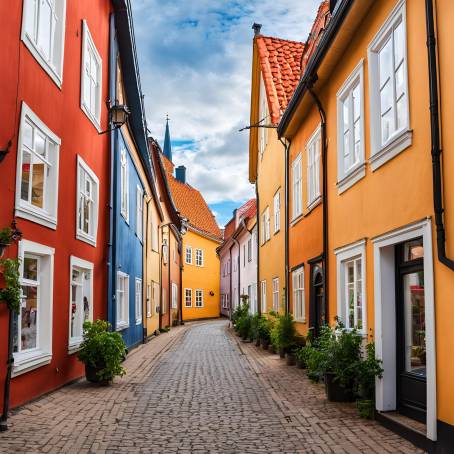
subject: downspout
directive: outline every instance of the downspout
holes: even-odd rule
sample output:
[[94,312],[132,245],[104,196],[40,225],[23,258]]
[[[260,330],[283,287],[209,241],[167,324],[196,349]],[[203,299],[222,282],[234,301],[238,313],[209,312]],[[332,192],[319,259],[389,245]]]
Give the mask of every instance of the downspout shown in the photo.
[[284,147],[285,157],[285,176],[284,191],[285,219],[284,228],[285,256],[285,304],[285,311],[287,315],[290,311],[289,302],[290,298],[289,287],[289,169],[289,157],[291,141],[287,139],[286,144],[280,137],[279,139]]
[[142,296],[145,292],[145,299],[146,303],[144,308],[142,303],[142,313],[143,335],[143,343],[145,343],[147,338],[148,333],[147,318],[147,302],[148,272],[148,259],[147,261],[149,251],[148,246],[148,235],[149,207],[150,199],[146,201],[146,219],[145,228],[143,234],[143,240],[145,245],[144,250],[144,268],[145,270],[142,282],[146,282],[142,289]]
[[322,255],[323,259],[323,273],[324,299],[326,316],[327,320],[329,316],[329,267],[328,269],[329,262],[328,239],[328,200],[327,187],[328,189],[327,180],[327,144],[326,121],[326,115],[321,102],[319,98],[313,90],[311,84],[307,88],[317,106],[321,121],[321,133],[322,155],[322,172],[323,188],[322,192],[323,214],[323,251]]
[[437,239],[437,248],[438,258],[440,262],[452,270],[454,270],[454,261],[446,256],[446,235],[444,221],[442,170],[441,163],[440,131],[438,81],[437,54],[437,48],[434,18],[434,9],[433,0],[426,0],[426,24],[428,59],[430,105],[431,141],[432,168],[433,178],[433,198]]
[[[159,248],[160,252],[160,256],[159,277],[160,290],[159,295],[159,329],[163,328],[162,327],[162,294],[163,284],[162,280],[163,272],[162,274],[163,260],[162,236],[163,237],[162,231],[162,227],[157,230],[161,232],[161,245]],[[159,242],[159,237],[158,240]]]
[[171,327],[172,323],[172,318],[171,313],[172,309],[171,304],[171,300],[173,291],[171,281],[171,250],[170,243],[171,245],[170,236],[170,225],[168,225],[168,287],[169,285],[168,292],[168,309],[169,323],[169,327]]
[[[257,209],[256,208],[257,227],[257,287],[260,288],[260,291],[257,291],[257,312],[259,317],[261,316],[262,312],[261,289],[260,274],[260,230],[261,223],[260,214],[259,192],[258,189],[258,173],[255,182],[256,203]],[[240,261],[241,248],[238,245],[239,249],[239,265],[238,269],[240,274],[241,259]]]
[[232,237],[233,240],[236,245],[237,245],[238,249],[237,268],[237,278],[238,282],[237,295],[237,299],[239,305],[240,303],[240,298],[241,292],[240,288],[241,284],[240,275],[240,263],[241,265],[240,256],[240,247],[239,243],[237,239]]
[[182,261],[183,248],[182,241],[181,243],[181,247],[179,257],[180,255],[179,271],[180,289],[179,304],[180,308],[179,312],[179,323],[180,325],[184,325],[182,313],[183,309],[183,292],[184,290],[182,285],[183,271],[183,259]]
[[232,274],[233,270],[232,263],[232,252],[231,252],[233,245],[231,245],[229,249],[229,255],[230,271],[229,286],[230,284],[229,299],[229,318],[231,324],[232,316]]

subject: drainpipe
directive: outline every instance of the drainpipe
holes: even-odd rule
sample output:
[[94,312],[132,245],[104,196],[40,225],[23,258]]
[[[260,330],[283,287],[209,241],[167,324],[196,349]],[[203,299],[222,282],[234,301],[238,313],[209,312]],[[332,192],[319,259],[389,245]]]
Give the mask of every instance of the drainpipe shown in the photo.
[[[162,327],[162,294],[163,284],[162,279],[163,275],[162,271],[163,263],[163,249],[161,244],[160,251],[160,256],[159,277],[160,290],[159,295],[159,329],[163,328]],[[161,243],[162,243],[162,238],[163,236],[162,232],[162,228],[160,228],[161,234]],[[159,242],[159,237],[158,240]]]
[[285,221],[284,228],[285,256],[285,311],[287,315],[290,311],[289,304],[289,235],[289,169],[289,160],[290,146],[291,144],[289,139],[285,143],[280,137],[279,139],[284,147],[285,157],[285,185],[284,189]]
[[438,82],[437,51],[436,35],[434,19],[434,9],[433,0],[426,0],[426,25],[428,57],[429,84],[430,102],[431,147],[432,162],[433,184],[433,198],[437,239],[437,246],[438,258],[440,262],[452,270],[454,270],[454,261],[446,256],[446,235],[444,223],[443,190],[441,160],[440,131]]
[[233,270],[232,263],[232,249],[233,245],[232,244],[229,248],[229,255],[230,271],[229,286],[230,284],[229,299],[229,318],[231,324],[232,316],[232,274]]
[[183,266],[182,259],[183,249],[183,245],[181,241],[180,246],[181,244],[180,252],[179,257],[180,255],[179,272],[180,287],[179,298],[179,307],[180,305],[179,312],[179,324],[182,325],[184,324],[182,315],[183,305],[183,289],[182,284]]
[[170,224],[168,227],[168,283],[169,287],[168,294],[168,311],[169,323],[169,327],[171,327],[172,323],[172,313],[171,300],[173,291],[171,281],[171,260],[172,262],[171,253],[170,254],[171,250],[170,244],[171,246],[170,237]]
[[[327,144],[326,121],[326,115],[321,102],[319,98],[313,90],[311,84],[307,88],[317,106],[321,121],[321,133],[322,155],[322,173],[323,187],[322,192],[323,214],[323,261],[324,299],[326,316],[327,320],[329,316],[329,270],[328,266],[329,262],[328,237],[328,209],[327,178]],[[313,81],[315,83],[316,76]]]
[[5,381],[4,390],[3,411],[0,420],[0,432],[8,431],[8,422],[7,424],[8,417],[10,398],[10,390],[11,376],[14,359],[13,356],[13,333],[15,313],[14,314],[12,310],[8,309],[9,317],[8,332],[8,336],[7,371]]
[[[260,291],[257,291],[257,312],[259,317],[261,316],[262,312],[261,290],[260,273],[260,229],[261,226],[259,197],[258,184],[258,173],[255,182],[256,204],[257,207],[256,211],[257,225],[257,288],[260,288]],[[238,270],[240,271],[241,260],[239,260],[239,266]],[[240,257],[241,249],[238,245],[239,249],[239,259]]]
[[235,238],[233,238],[234,243],[237,245],[238,249],[237,268],[237,278],[238,282],[237,295],[238,299],[237,300],[239,305],[240,303],[240,298],[241,292],[240,288],[241,284],[240,275],[240,263],[241,265],[240,256],[240,246],[238,240]]

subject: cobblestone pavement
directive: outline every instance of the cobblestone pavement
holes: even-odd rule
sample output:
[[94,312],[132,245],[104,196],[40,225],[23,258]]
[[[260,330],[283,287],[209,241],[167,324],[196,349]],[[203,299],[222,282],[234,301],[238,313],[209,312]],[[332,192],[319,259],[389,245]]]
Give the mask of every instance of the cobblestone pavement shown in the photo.
[[421,453],[412,445],[374,422],[358,419],[353,405],[327,403],[322,387],[309,382],[302,371],[285,365],[277,356],[240,342],[228,329],[223,320],[175,328],[136,350],[125,363],[129,374],[108,388],[91,386],[83,380],[46,396],[15,411],[10,418],[12,429],[0,435],[0,452],[139,453]]

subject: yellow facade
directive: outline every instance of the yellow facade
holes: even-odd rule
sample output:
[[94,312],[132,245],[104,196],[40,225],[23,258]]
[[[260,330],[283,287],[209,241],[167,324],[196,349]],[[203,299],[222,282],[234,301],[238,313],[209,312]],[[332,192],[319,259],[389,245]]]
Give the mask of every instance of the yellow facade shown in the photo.
[[[213,239],[198,232],[190,227],[188,231],[183,237],[183,244],[182,259],[183,263],[182,282],[183,310],[183,321],[210,318],[215,318],[220,316],[220,269],[219,258],[216,253],[216,249],[219,245],[221,241]],[[196,258],[197,250],[203,251],[203,259],[201,267],[196,262]],[[192,252],[190,255],[192,260],[188,260],[187,250],[189,247]],[[199,299],[202,294],[202,300]],[[191,296],[187,295],[189,292]]]

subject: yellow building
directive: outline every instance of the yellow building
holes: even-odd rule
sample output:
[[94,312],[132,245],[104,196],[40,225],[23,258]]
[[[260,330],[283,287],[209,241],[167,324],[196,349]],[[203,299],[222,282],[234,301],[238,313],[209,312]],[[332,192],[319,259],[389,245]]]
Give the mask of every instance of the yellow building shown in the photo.
[[260,25],[254,24],[255,35],[253,42],[252,81],[250,122],[249,161],[249,179],[256,187],[258,230],[258,251],[259,312],[284,311],[287,303],[286,243],[287,227],[285,212],[287,208],[285,204],[286,148],[279,140],[276,131],[277,125],[299,79],[301,59],[304,45],[301,43],[260,35]]
[[183,235],[182,254],[182,281],[181,285],[182,305],[182,321],[210,318],[220,317],[220,267],[219,258],[216,253],[216,249],[222,242],[222,235],[214,216],[209,208],[200,192],[186,182],[186,168],[182,166],[174,168],[170,143],[170,138],[167,125],[164,150],[161,156],[167,171],[167,180],[172,200],[187,228],[187,232]]
[[[375,341],[376,354],[383,362],[383,378],[376,381],[376,407],[379,419],[430,452],[452,452],[454,444],[454,362],[452,358],[454,306],[454,222],[454,180],[449,180],[449,170],[454,167],[450,144],[453,139],[453,97],[450,82],[454,66],[454,58],[451,47],[454,4],[447,0],[339,0],[328,25],[317,39],[318,47],[309,60],[293,97],[282,118],[278,130],[280,136],[297,148],[306,143],[317,124],[326,131],[326,139],[321,141],[322,155],[326,152],[326,165],[321,175],[326,177],[326,213],[322,220],[327,227],[325,293],[327,319],[331,324],[338,315],[349,329],[356,327],[367,339]],[[439,159],[443,143],[443,160]]]

